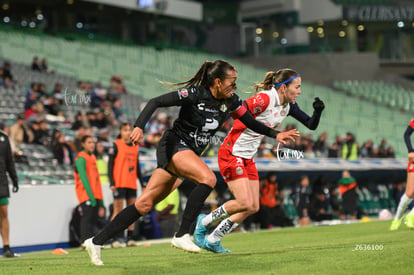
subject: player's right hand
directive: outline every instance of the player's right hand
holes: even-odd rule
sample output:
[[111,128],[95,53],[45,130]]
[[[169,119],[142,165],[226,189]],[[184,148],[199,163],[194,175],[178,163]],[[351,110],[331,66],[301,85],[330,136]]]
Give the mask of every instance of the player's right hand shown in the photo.
[[143,138],[143,130],[141,128],[137,127],[135,127],[132,132],[130,136],[131,141],[133,145],[138,145],[141,141]]
[[300,134],[296,129],[292,129],[292,130],[287,131],[277,134],[276,139],[279,143],[283,144],[287,144],[285,143],[290,140],[295,141],[295,137],[299,137],[300,135]]

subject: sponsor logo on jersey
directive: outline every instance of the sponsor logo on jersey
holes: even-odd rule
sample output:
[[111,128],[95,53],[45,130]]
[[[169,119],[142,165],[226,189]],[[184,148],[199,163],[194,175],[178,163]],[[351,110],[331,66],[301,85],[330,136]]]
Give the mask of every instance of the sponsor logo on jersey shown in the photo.
[[242,175],[243,173],[243,169],[241,167],[237,167],[236,170],[236,174],[238,175]]
[[262,111],[261,107],[257,106],[254,111],[253,113],[255,114],[259,113],[263,112]]
[[222,112],[226,112],[227,110],[227,106],[224,104],[223,103],[220,107],[220,111]]
[[178,92],[180,99],[183,98],[189,97],[188,96],[188,90],[186,89],[180,89],[182,90],[178,90]]

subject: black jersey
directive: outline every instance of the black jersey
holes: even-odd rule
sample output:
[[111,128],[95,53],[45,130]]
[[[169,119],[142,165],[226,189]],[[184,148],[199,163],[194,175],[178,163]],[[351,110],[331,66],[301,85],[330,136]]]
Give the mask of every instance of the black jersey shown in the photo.
[[157,107],[181,106],[179,116],[174,123],[172,130],[177,137],[187,144],[183,145],[190,147],[196,154],[200,155],[209,144],[212,137],[223,123],[230,115],[235,119],[239,118],[246,126],[258,133],[274,138],[278,132],[262,124],[254,119],[241,99],[234,93],[230,98],[222,99],[217,99],[213,97],[209,89],[205,87],[190,87],[177,90],[155,98],[150,100],[135,122],[134,127],[138,127],[144,129],[145,125]]
[[213,97],[208,89],[201,87],[192,87],[188,89],[182,89],[177,92],[182,105],[179,116],[175,121],[172,129],[176,135],[183,140],[199,155],[209,144],[212,137],[223,123],[229,118],[229,113],[234,112],[242,106],[243,102],[237,95],[233,94],[229,99],[219,100]]

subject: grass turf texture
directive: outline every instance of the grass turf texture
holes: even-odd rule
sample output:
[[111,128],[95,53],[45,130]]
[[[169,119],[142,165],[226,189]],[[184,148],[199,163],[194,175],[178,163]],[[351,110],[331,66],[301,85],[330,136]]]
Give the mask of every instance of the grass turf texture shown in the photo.
[[8,259],[0,258],[0,274],[152,274],[308,274],[413,274],[413,268],[412,259],[414,250],[412,242],[414,231],[407,229],[403,223],[399,230],[394,232],[389,232],[390,221],[372,221],[372,222],[343,225],[280,229],[246,233],[233,233],[225,237],[222,242],[224,247],[233,251],[229,254],[214,254],[203,250],[201,254],[190,254],[170,247],[170,243],[119,249],[102,249],[102,256],[105,266],[97,267],[91,265],[87,252],[76,249],[68,249],[69,255],[52,255],[51,251],[28,253],[23,254],[20,258]]

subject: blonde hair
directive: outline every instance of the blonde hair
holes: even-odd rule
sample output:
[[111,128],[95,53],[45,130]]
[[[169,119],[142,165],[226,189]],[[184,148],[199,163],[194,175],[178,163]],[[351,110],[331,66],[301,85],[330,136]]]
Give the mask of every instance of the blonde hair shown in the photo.
[[[288,85],[290,81],[287,81],[294,76],[299,74],[296,71],[288,68],[284,68],[277,71],[276,72],[272,71],[267,72],[263,81],[255,84],[253,87],[257,93],[261,90],[268,90],[272,88],[275,84],[281,83],[285,81],[289,82],[283,83],[284,84]],[[278,87],[275,88],[278,89]]]

